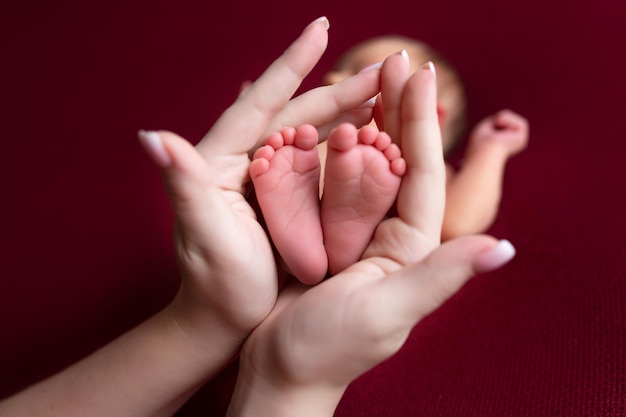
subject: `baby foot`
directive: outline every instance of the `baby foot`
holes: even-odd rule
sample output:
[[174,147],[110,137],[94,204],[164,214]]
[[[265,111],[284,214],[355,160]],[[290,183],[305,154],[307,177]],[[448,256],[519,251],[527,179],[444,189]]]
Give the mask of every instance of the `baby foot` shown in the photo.
[[367,125],[358,131],[355,127],[349,124],[342,124],[328,135],[328,154],[326,164],[321,217],[330,274],[336,274],[359,260],[363,252],[371,240],[376,227],[383,219],[395,201],[401,180],[406,170],[406,165],[399,148],[391,140],[387,134]]
[[318,134],[316,128],[310,125],[303,125],[296,130],[288,127],[279,133],[275,133],[266,140],[266,144],[255,152],[249,170],[259,204],[272,239],[275,245],[290,271],[304,284],[314,284],[322,280],[327,271],[327,259],[320,220],[319,187],[320,163],[317,150]]
[[474,152],[486,147],[497,148],[502,150],[507,158],[523,150],[527,146],[528,140],[528,123],[526,119],[518,114],[508,110],[502,110],[480,122],[474,129],[470,137],[468,152]]

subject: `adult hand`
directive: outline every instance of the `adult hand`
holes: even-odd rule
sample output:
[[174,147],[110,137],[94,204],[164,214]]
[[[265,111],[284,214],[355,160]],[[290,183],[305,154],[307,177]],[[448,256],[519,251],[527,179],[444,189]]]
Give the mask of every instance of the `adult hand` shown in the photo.
[[148,151],[162,169],[169,196],[176,218],[176,249],[183,280],[181,288],[172,306],[182,327],[195,338],[200,333],[207,333],[203,323],[220,323],[223,334],[232,336],[233,343],[238,346],[248,334],[272,309],[277,295],[277,269],[269,240],[246,199],[248,176],[249,156],[269,133],[290,125],[310,123],[325,131],[335,123],[347,120],[360,124],[367,123],[371,117],[371,109],[358,107],[379,91],[379,70],[359,74],[337,85],[318,88],[291,99],[302,80],[315,65],[326,48],[328,21],[321,17],[309,25],[295,42],[224,113],[195,148],[182,138],[170,132],[144,132],[141,136]]
[[372,109],[354,109],[379,92],[379,71],[361,74],[339,85],[314,90],[290,101],[302,79],[313,67],[327,45],[327,20],[321,19],[308,26],[302,34],[247,92],[230,107],[196,148],[170,132],[140,132],[140,138],[153,160],[161,167],[176,216],[176,243],[183,284],[174,302],[165,309],[74,365],[0,403],[0,414],[15,416],[170,416],[208,379],[233,357],[248,334],[272,309],[277,295],[276,268],[269,241],[243,195],[247,183],[248,155],[267,133],[283,126],[308,122],[327,129],[335,119],[367,123]]
[[496,268],[509,260],[514,252],[508,242],[498,243],[490,237],[474,236],[438,247],[445,200],[445,174],[436,109],[436,75],[432,66],[428,65],[409,77],[408,63],[399,55],[393,55],[386,60],[382,70],[382,90],[385,114],[385,126],[397,133],[407,165],[397,202],[397,216],[383,221],[379,226],[361,261],[315,287],[308,288],[294,282],[282,291],[272,313],[253,331],[242,349],[239,378],[229,411],[230,416],[250,415],[279,417],[283,415],[331,415],[346,387],[352,380],[398,351],[417,322],[439,306],[475,273]]

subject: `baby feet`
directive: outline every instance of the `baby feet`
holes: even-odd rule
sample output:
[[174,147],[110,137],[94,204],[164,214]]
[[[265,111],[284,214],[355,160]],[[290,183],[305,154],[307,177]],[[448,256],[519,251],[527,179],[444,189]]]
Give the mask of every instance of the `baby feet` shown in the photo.
[[292,273],[307,285],[319,282],[326,275],[328,263],[320,221],[319,184],[320,170],[320,163],[317,150],[318,136],[316,128],[310,125],[303,125],[296,130],[292,128],[286,128],[282,132],[273,134],[266,140],[265,145],[255,152],[249,170],[261,211],[274,244]]
[[321,217],[325,246],[329,261],[329,272],[334,275],[359,260],[363,252],[371,240],[375,229],[385,216],[395,201],[402,177],[405,173],[406,165],[399,148],[391,140],[387,134],[367,125],[360,130],[349,124],[343,124],[332,131],[328,138],[328,153],[326,161]]
[[526,119],[513,111],[507,110],[501,110],[495,114],[481,121],[474,129],[470,137],[468,152],[478,151],[485,148],[499,149],[508,157],[520,152],[527,146],[528,140],[528,123]]
[[254,154],[250,167],[250,174],[255,187],[257,198],[273,241],[291,272],[303,283],[314,284],[323,279],[327,272],[336,274],[358,260],[371,239],[375,229],[394,203],[406,166],[398,147],[392,143],[388,135],[368,126],[359,131],[352,125],[344,124],[332,131],[328,138],[328,154],[326,164],[324,191],[321,204],[319,198],[320,163],[316,147],[318,139],[317,131],[313,126],[303,125],[296,130],[288,128],[269,137],[265,145]]

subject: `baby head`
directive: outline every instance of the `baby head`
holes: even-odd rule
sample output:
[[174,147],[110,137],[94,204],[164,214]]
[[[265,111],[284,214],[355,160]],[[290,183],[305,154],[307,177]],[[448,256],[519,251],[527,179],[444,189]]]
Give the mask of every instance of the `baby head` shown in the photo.
[[388,56],[403,49],[407,50],[411,65],[411,72],[417,71],[419,66],[431,60],[435,65],[437,72],[438,96],[438,113],[442,136],[444,153],[448,154],[458,142],[464,131],[466,120],[466,102],[464,88],[460,77],[451,64],[429,46],[424,43],[411,38],[399,36],[382,36],[369,39],[356,45],[347,51],[339,58],[334,67],[325,77],[326,84],[332,84],[357,73],[362,69],[374,63],[381,62]]

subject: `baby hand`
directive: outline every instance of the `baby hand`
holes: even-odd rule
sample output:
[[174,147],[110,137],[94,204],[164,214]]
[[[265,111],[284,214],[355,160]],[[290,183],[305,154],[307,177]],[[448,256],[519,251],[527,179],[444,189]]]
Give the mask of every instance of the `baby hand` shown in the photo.
[[527,146],[528,140],[528,121],[520,115],[510,110],[501,110],[495,114],[484,119],[474,128],[470,136],[470,151],[476,147],[491,146],[497,146],[503,148],[509,156],[511,156],[523,150]]

